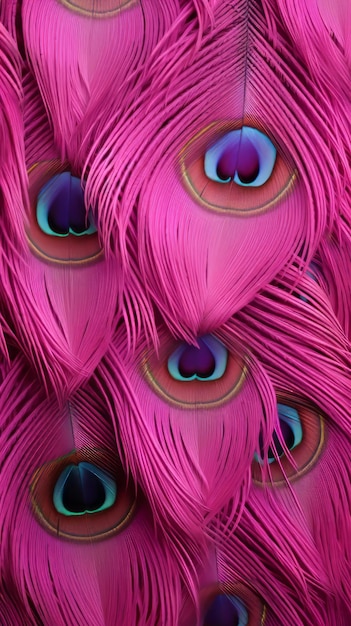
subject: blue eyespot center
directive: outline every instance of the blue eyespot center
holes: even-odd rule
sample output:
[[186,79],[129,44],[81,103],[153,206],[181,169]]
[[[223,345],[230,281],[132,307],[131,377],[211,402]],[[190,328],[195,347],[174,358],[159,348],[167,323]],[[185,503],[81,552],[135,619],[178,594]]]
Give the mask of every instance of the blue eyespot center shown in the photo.
[[195,380],[204,381],[211,381],[216,380],[222,377],[226,371],[228,356],[228,351],[221,342],[211,335],[207,335],[198,339],[198,347],[187,344],[181,344],[168,359],[168,371],[173,379],[186,382]]
[[61,474],[55,486],[53,496],[53,502],[55,507],[58,512],[66,516],[76,516],[95,513],[108,509],[115,503],[117,492],[116,483],[109,474],[92,464],[87,462],[81,462],[77,465],[70,464],[66,467]]
[[244,126],[242,128],[228,132],[206,151],[204,161],[204,170],[207,177],[215,182],[224,183],[233,182],[240,186],[248,187],[259,187],[266,183],[272,174],[277,155],[276,148],[268,137],[263,133],[255,128]]
[[242,600],[236,596],[222,594],[217,595],[206,614],[203,626],[247,626],[249,622],[249,614]]
[[84,193],[79,178],[72,176],[70,172],[63,172],[54,176],[43,186],[38,195],[36,213],[38,225],[45,234],[58,237],[66,237],[71,234],[75,236],[90,235],[97,232],[94,223],[91,208],[87,214],[84,201]]
[[[282,442],[283,440],[286,448],[290,451],[294,449],[302,442],[303,434],[302,425],[298,411],[294,408],[287,405],[278,404],[278,414],[281,434],[280,437],[275,430],[272,437],[276,453],[273,451],[272,447],[269,447],[267,456],[269,464],[273,463],[277,457],[281,458],[285,454]],[[260,456],[255,455],[256,460],[262,463],[263,453],[263,448],[262,437],[260,437]]]

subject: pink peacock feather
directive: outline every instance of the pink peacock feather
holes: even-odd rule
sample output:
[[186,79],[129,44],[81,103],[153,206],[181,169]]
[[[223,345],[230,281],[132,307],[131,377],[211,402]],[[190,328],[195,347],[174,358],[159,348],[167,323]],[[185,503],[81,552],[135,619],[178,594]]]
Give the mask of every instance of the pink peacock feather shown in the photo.
[[0,626],[349,626],[351,619],[351,343],[351,186],[350,153],[351,119],[351,8],[348,0],[63,0],[0,0],[0,599]]

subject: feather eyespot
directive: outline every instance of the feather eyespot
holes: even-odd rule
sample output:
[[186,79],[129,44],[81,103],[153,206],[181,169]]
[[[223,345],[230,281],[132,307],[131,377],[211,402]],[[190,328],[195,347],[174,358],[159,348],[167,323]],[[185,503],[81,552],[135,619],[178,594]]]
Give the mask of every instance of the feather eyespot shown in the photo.
[[204,622],[204,626],[247,626],[249,620],[247,608],[240,598],[232,595],[218,594],[206,614]]
[[100,450],[82,449],[44,465],[35,473],[31,485],[31,498],[33,509],[38,520],[46,529],[59,537],[79,541],[93,541],[103,539],[122,530],[129,522],[135,509],[136,503],[134,485],[127,484],[125,474],[112,453]]
[[63,172],[54,176],[43,186],[38,195],[37,201],[36,212],[37,221],[40,228],[45,234],[57,237],[66,237],[71,234],[77,237],[84,235],[90,235],[97,232],[94,223],[91,211],[86,215],[84,199],[84,195],[79,178],[75,177],[69,172]]
[[278,404],[278,412],[280,431],[280,437],[275,430],[273,434],[273,447],[268,447],[267,459],[269,464],[273,463],[277,457],[281,458],[284,454],[284,448],[280,440],[281,438],[284,443],[284,445],[290,452],[293,450],[302,442],[303,437],[301,421],[298,412],[295,408],[282,404]]
[[169,342],[162,347],[158,356],[152,353],[146,356],[143,362],[143,370],[148,382],[161,397],[172,404],[185,408],[197,407],[210,408],[226,402],[238,392],[245,377],[246,369],[242,359],[230,353],[221,342],[212,335],[206,335],[197,339],[197,345],[191,345],[183,342],[179,343]]
[[238,583],[231,585],[214,585],[206,589],[201,592],[202,600],[202,610],[203,616],[202,626],[264,626],[266,619],[266,609],[258,596],[245,585]]
[[291,187],[296,176],[293,170],[287,164],[270,138],[260,129],[254,126],[222,122],[215,122],[203,130],[190,140],[181,153],[180,160],[184,183],[199,203],[215,211],[245,215],[257,211],[269,210]]
[[108,474],[95,465],[83,461],[77,465],[71,464],[65,467],[58,479],[55,486],[53,494],[53,502],[57,512],[67,516],[74,516],[83,515],[87,513],[93,514],[108,509],[115,503],[117,490],[115,480]]
[[[267,452],[268,474],[271,481],[276,484],[285,482],[284,477],[292,480],[307,472],[316,461],[323,447],[325,435],[324,420],[315,409],[306,403],[287,396],[279,397],[278,408],[279,428],[274,431],[271,443]],[[262,467],[264,463],[264,452],[261,437],[260,439],[260,453],[255,455],[255,460],[253,466],[253,477],[257,482],[262,482]]]
[[230,131],[223,136],[205,152],[204,161],[204,172],[208,179],[224,184],[233,182],[240,186],[260,187],[271,177],[276,160],[277,150],[269,138],[257,129],[242,125],[242,128]]
[[186,381],[190,381],[194,380],[205,381],[218,380],[223,376],[226,370],[228,358],[228,352],[224,345],[212,336],[208,335],[198,339],[198,346],[183,344],[176,349],[170,356],[168,360],[168,372],[175,380]]
[[66,166],[56,161],[38,163],[29,171],[30,195],[30,206],[29,225],[27,231],[28,240],[33,251],[42,258],[57,263],[85,263],[96,259],[102,252],[91,210],[86,211],[81,180],[70,172]]
[[109,17],[135,4],[136,0],[59,0],[63,5],[75,12],[92,17]]

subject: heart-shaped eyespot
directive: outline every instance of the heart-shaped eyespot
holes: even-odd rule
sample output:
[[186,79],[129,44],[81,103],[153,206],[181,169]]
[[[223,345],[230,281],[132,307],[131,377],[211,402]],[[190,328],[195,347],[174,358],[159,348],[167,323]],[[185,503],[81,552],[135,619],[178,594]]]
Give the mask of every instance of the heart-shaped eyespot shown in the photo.
[[260,187],[265,184],[272,174],[276,159],[277,151],[270,139],[256,128],[243,126],[239,129],[233,130],[226,133],[210,147],[205,151],[204,166],[205,175],[211,180],[221,183],[228,183],[233,182],[240,186]]
[[257,128],[257,120],[249,120],[244,124],[240,121],[226,122],[216,121],[199,132],[185,145],[180,155],[180,165],[185,185],[197,202],[209,209],[230,214],[250,215],[254,212],[263,212],[275,205],[291,188],[296,177],[295,171],[282,156],[273,141],[262,128]]
[[55,486],[53,496],[54,506],[58,512],[68,516],[81,515],[88,513],[93,514],[110,508],[115,503],[116,499],[117,490],[115,481],[111,476],[95,465],[83,461],[75,465],[71,464],[66,467],[61,474]]
[[170,341],[161,346],[158,356],[153,351],[145,355],[142,365],[146,379],[155,391],[159,395],[167,402],[185,409],[195,407],[210,408],[227,402],[238,392],[245,378],[246,368],[242,357],[230,353],[224,345],[213,335],[205,335],[197,339],[195,346],[181,342]]
[[94,224],[91,209],[87,216],[84,199],[84,193],[80,179],[72,175],[71,172],[66,171],[52,177],[41,189],[38,195],[37,201],[36,212],[37,221],[40,228],[45,234],[56,237],[68,237],[70,234],[77,237],[84,235],[91,235],[97,232]]
[[[278,411],[279,426],[273,433],[272,442],[267,451],[268,475],[272,483],[276,484],[285,482],[285,476],[290,480],[298,478],[309,470],[317,460],[323,448],[325,436],[325,427],[323,418],[311,404],[288,394],[281,394],[277,396],[279,401],[277,405]],[[261,436],[259,446],[260,451],[256,453],[253,465],[253,477],[258,483],[263,480],[264,451]]]
[[221,342],[211,335],[208,335],[197,339],[197,346],[190,345],[185,343],[179,346],[170,356],[168,360],[168,370],[171,376],[176,380],[186,381],[197,380],[208,381],[220,379],[224,374],[226,370],[228,358],[228,351]]
[[29,170],[29,184],[30,204],[29,225],[27,231],[28,240],[32,249],[40,258],[51,262],[63,264],[87,263],[99,257],[102,252],[91,208],[87,211],[84,198],[84,191],[81,179],[70,171],[67,164],[63,164],[58,161],[40,162]]
[[46,464],[37,470],[31,482],[31,499],[35,515],[44,528],[58,537],[78,541],[94,541],[103,539],[122,530],[130,521],[136,506],[135,487],[128,481],[115,453],[108,451],[84,448]]

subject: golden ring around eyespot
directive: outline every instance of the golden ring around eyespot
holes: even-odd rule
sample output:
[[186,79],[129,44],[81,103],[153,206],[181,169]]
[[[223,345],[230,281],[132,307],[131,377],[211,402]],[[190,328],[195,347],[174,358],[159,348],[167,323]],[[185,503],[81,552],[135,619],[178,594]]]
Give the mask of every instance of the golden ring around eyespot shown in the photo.
[[[97,449],[82,448],[45,464],[35,471],[30,486],[31,504],[36,518],[43,528],[60,539],[66,539],[80,543],[100,541],[119,533],[130,521],[135,512],[137,504],[137,497],[135,489],[130,485],[124,487],[124,473],[122,483],[118,480],[122,474],[115,474],[117,485],[117,499],[115,505],[106,511],[90,514],[83,514],[79,519],[81,523],[85,519],[85,527],[92,529],[90,533],[77,534],[77,518],[65,518],[54,510],[54,520],[49,519],[49,509],[53,509],[53,504],[48,494],[53,492],[54,486],[62,470],[71,462],[89,461],[109,468],[111,463],[119,467],[113,452]],[[46,478],[44,496],[38,486],[43,474]],[[128,505],[124,513],[115,524],[114,519],[117,508],[118,516],[120,507],[123,511],[126,504]],[[102,529],[94,532],[94,526],[100,528],[99,520],[103,520]],[[122,485],[122,495],[125,501],[118,500],[118,492],[121,499],[121,483]],[[67,530],[72,526],[75,532]],[[60,525],[60,520],[64,523]],[[64,528],[65,524],[69,526]]]
[[103,251],[102,247],[95,255],[89,256],[82,259],[58,259],[54,257],[49,256],[39,249],[31,239],[28,233],[26,233],[29,246],[36,256],[43,260],[54,264],[74,266],[79,265],[91,264],[93,261],[98,260],[102,257]]
[[[179,408],[188,410],[195,407],[198,409],[211,409],[222,405],[229,401],[238,394],[246,378],[247,372],[247,367],[244,363],[239,377],[232,388],[222,396],[213,400],[209,400],[205,402],[186,402],[178,399],[170,394],[160,385],[150,369],[149,362],[146,356],[143,357],[141,364],[142,371],[147,381],[150,385],[161,398],[167,402]],[[197,381],[199,385],[206,384],[206,381],[203,382]],[[190,383],[184,382],[185,385]]]
[[[34,163],[28,170],[30,203],[30,208],[29,223],[25,230],[28,243],[30,248],[35,255],[42,260],[51,264],[67,265],[72,266],[80,266],[92,263],[102,258],[104,250],[99,244],[97,233],[87,236],[90,239],[88,244],[86,237],[81,237],[72,239],[73,236],[57,240],[49,235],[42,233],[37,223],[35,213],[35,206],[37,195],[42,185],[55,175],[70,170],[69,164],[56,159]],[[67,245],[69,239],[74,242],[74,248],[77,253],[76,258],[62,254],[62,246],[64,242]],[[37,179],[31,180],[31,177],[37,169],[41,175]],[[53,248],[56,252],[52,253]]]
[[68,0],[57,0],[61,4],[72,11],[84,16],[89,17],[99,18],[101,19],[115,16],[123,10],[128,8],[136,4],[136,0],[124,0],[124,2],[117,2],[118,6],[114,8],[109,9],[102,11],[95,8],[88,9],[77,5],[77,4]]
[[[226,132],[239,128],[242,123],[242,119],[239,123],[215,121],[210,124],[201,130],[187,142],[180,152],[179,157],[181,175],[190,194],[196,202],[208,209],[215,212],[230,215],[239,215],[243,217],[255,215],[268,210],[273,207],[291,190],[295,183],[298,175],[297,170],[293,170],[287,182],[278,194],[268,201],[260,205],[250,208],[245,208],[225,207],[214,204],[201,197],[203,192],[199,193],[194,186],[192,181],[188,173],[186,163],[186,154],[190,146],[191,146],[207,132],[217,127]],[[261,129],[256,120],[252,126],[260,130]],[[250,118],[244,123],[250,126]]]
[[[258,478],[258,463],[254,460],[252,480],[254,484],[261,486],[282,486],[286,486],[288,479],[289,483],[299,479],[311,469],[318,459],[325,444],[326,434],[326,430],[324,417],[310,406],[304,407],[314,414],[316,425],[318,419],[318,433],[316,438],[318,442],[314,449],[312,456],[308,461],[295,471],[291,462],[287,456],[282,457],[280,461],[283,465],[284,472],[286,473],[286,477],[275,479],[268,474],[267,479],[265,482]],[[289,395],[284,395],[277,398],[279,403],[288,403],[290,398],[290,402],[298,411],[299,403],[295,401],[295,405]],[[282,473],[279,464],[275,460],[274,467]],[[289,453],[294,460],[294,449]],[[303,438],[306,431],[302,422],[303,432]],[[296,451],[302,444],[302,443],[297,446]],[[272,470],[273,463],[269,466]]]

